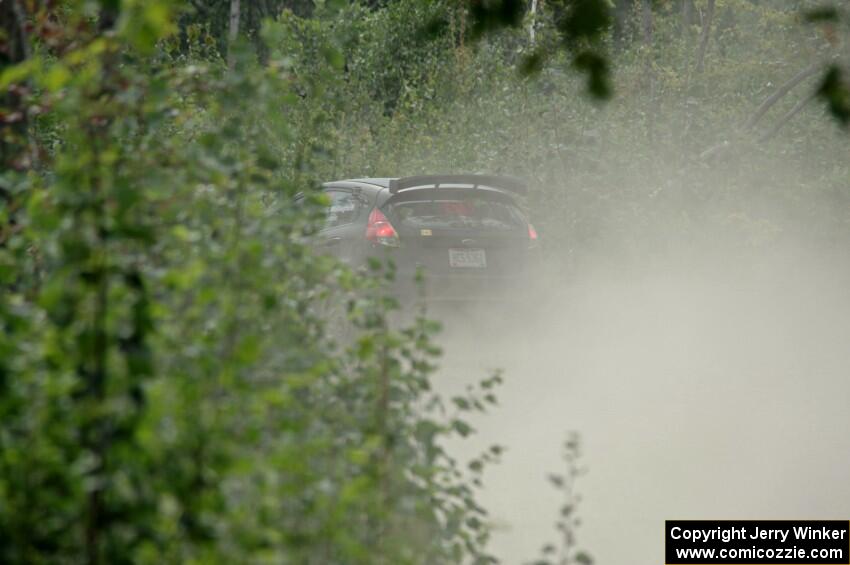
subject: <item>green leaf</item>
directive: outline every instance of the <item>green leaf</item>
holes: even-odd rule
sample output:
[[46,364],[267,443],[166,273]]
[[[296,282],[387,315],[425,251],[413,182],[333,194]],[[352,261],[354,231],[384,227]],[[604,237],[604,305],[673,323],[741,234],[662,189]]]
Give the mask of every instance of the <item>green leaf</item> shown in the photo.
[[835,23],[839,21],[839,14],[837,9],[833,6],[822,6],[806,11],[804,14],[804,19],[808,22],[814,23],[827,22]]
[[336,70],[342,70],[345,65],[345,58],[339,50],[329,45],[324,45],[321,49],[322,55],[327,63]]
[[587,87],[590,94],[597,99],[606,99],[611,97],[612,89],[610,82],[609,71],[607,60],[599,54],[593,51],[584,51],[575,56],[573,62],[574,66],[587,74]]
[[850,87],[844,77],[842,71],[836,64],[829,68],[820,85],[817,92],[818,97],[826,102],[829,110],[842,126],[847,127],[850,123]]
[[467,423],[461,420],[456,419],[451,422],[452,429],[458,433],[462,437],[467,437],[473,433],[473,428]]

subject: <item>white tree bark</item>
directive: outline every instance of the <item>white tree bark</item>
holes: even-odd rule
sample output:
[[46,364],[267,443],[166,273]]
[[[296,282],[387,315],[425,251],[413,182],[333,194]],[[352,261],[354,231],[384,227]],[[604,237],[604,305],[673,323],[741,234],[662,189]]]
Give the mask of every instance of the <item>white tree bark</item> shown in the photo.
[[234,65],[234,59],[232,51],[233,45],[238,37],[239,31],[241,10],[240,5],[240,0],[230,0],[230,11],[228,35],[228,62],[231,67]]
[[538,7],[538,0],[532,0],[529,12],[530,16],[529,21],[529,37],[531,46],[535,46],[535,35],[536,15]]

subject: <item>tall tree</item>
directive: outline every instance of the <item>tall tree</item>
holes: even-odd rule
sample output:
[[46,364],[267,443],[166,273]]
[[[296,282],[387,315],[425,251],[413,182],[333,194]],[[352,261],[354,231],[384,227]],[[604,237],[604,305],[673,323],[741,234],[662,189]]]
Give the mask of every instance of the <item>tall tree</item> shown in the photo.
[[715,0],[708,0],[706,10],[703,16],[702,28],[700,38],[699,49],[695,69],[697,73],[702,73],[704,69],[705,59],[707,48],[711,33],[711,28],[715,10]]

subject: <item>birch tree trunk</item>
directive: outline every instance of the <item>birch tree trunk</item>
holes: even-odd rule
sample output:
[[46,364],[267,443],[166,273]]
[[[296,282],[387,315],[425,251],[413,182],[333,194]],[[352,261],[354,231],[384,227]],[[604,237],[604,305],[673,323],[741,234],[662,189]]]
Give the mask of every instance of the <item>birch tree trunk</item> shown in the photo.
[[239,34],[241,8],[240,5],[240,0],[230,0],[230,10],[228,36],[228,65],[232,68],[235,63],[233,51],[233,46]]
[[531,0],[531,7],[528,11],[529,15],[528,30],[528,39],[532,47],[534,47],[534,27],[537,22],[537,0]]

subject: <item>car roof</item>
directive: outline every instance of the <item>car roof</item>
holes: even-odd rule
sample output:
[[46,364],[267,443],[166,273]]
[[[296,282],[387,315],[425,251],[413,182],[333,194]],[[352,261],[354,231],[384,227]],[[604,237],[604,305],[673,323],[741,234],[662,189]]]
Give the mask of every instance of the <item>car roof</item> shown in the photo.
[[[325,188],[335,186],[352,188],[352,185],[364,187],[365,184],[371,190],[376,190],[377,193],[388,194],[392,191],[391,186],[394,181],[407,180],[419,180],[434,181],[438,176],[426,176],[416,177],[406,177],[404,180],[399,177],[378,177],[356,178],[338,180],[324,183]],[[491,178],[486,175],[448,175],[445,180],[451,183],[456,182],[465,184],[471,182],[468,178],[460,178],[463,177],[470,177]],[[511,193],[497,187],[496,191],[511,197]],[[447,178],[451,176],[452,179]]]
[[370,184],[379,187],[384,188],[388,188],[391,180],[396,180],[396,178],[357,178],[353,179],[346,179],[339,181],[334,182],[349,182],[366,184]]

